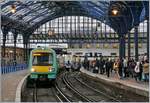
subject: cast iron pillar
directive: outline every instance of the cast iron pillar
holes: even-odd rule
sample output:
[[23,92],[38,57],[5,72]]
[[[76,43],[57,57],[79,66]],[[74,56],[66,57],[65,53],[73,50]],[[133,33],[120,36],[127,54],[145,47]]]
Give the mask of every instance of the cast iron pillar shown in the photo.
[[147,17],[147,57],[149,61],[149,17]]
[[135,59],[137,62],[139,58],[138,57],[138,26],[137,24],[134,28],[134,36],[135,48]]
[[130,47],[130,31],[128,31],[128,61],[130,58],[130,50],[131,52]]
[[120,59],[125,58],[125,35],[120,35],[119,38],[119,55]]
[[14,34],[14,52],[13,59],[14,57],[15,64],[15,66],[17,62],[16,61],[16,48],[17,36],[19,34],[15,33]]
[[3,33],[3,50],[2,54],[3,52],[2,57],[5,57],[5,49],[6,39],[6,35],[8,34]]
[[3,46],[2,44],[3,48],[3,50],[2,54],[3,52],[2,57],[5,57],[5,50],[6,38],[7,35],[9,30],[7,29],[9,28],[3,27],[2,31],[3,29]]
[[29,39],[27,35],[24,35],[23,38],[24,51],[24,61],[26,62],[28,59],[28,52],[27,54],[28,50],[28,39]]
[[26,56],[26,62],[28,59],[28,43],[25,43],[26,47],[25,45],[26,48],[25,50],[26,54],[25,52]]
[[24,50],[23,48],[24,52],[24,61],[26,61],[26,52],[25,48],[26,50],[26,46],[24,42],[23,41],[23,46]]

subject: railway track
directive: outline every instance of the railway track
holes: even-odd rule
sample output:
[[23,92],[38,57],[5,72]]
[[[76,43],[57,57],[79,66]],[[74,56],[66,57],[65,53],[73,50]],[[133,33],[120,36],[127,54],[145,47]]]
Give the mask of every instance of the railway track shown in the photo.
[[73,73],[63,72],[65,73],[61,73],[56,79],[55,85],[51,86],[47,88],[44,87],[40,88],[35,84],[34,83],[34,88],[28,88],[24,91],[28,91],[24,94],[24,96],[28,96],[24,98],[22,102],[120,102],[124,100],[116,97],[119,97],[113,94],[115,93],[110,92],[108,87],[105,88],[105,84],[104,86],[98,85],[93,82],[91,82],[89,81],[90,79],[87,80],[86,78],[83,78],[83,76],[76,72],[77,73]]
[[107,94],[106,93],[99,90],[90,86],[86,83],[76,77],[74,78],[83,85],[92,90],[98,93],[99,94],[100,94],[106,97],[107,98],[108,98],[113,101],[116,102],[120,102],[120,100],[119,100],[114,97]]
[[58,96],[55,88],[56,87],[44,88],[38,88],[37,89],[36,84],[33,89],[33,102],[62,102],[64,101],[60,98],[59,94]]
[[22,100],[25,100],[21,102],[70,102],[68,99],[59,88],[56,84],[52,85],[53,86],[43,87],[38,87],[36,83],[35,83],[33,87],[34,88],[27,88],[26,90],[27,94],[26,92],[27,97],[26,95],[25,99]]
[[84,95],[81,93],[75,88],[74,87],[70,81],[68,79],[67,74],[66,72],[63,76],[63,80],[67,87],[71,90],[79,97],[81,101],[86,102],[94,102],[94,100],[88,98]]
[[[28,88],[27,91],[29,92],[25,94],[28,95],[29,95],[25,101],[22,102],[110,102],[114,101],[115,102],[120,102],[117,99],[110,96],[105,93],[94,88],[93,88],[81,80],[80,79],[79,74],[75,73],[70,73],[64,72],[64,73],[58,76],[54,85],[46,88],[40,87],[39,88],[35,82],[34,87],[35,88]],[[78,78],[79,76],[79,80]]]
[[114,102],[118,102],[120,101],[115,98],[111,96],[110,96],[107,94],[103,92],[89,86],[85,83],[81,81],[78,79],[77,80],[77,75],[79,75],[75,73],[75,74],[72,75],[74,76],[67,75],[67,73],[65,74],[64,75],[63,79],[67,86],[69,88],[74,92],[81,97],[82,101],[87,102],[108,102],[112,101]]

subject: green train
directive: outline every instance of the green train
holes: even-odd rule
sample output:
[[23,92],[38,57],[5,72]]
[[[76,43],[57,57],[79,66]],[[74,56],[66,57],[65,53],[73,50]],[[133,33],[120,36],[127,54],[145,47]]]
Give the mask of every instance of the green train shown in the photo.
[[56,52],[52,49],[45,47],[39,47],[37,48],[32,50],[30,54],[29,61],[29,66],[30,72],[29,79],[32,80],[55,80],[58,72],[58,63],[56,55]]

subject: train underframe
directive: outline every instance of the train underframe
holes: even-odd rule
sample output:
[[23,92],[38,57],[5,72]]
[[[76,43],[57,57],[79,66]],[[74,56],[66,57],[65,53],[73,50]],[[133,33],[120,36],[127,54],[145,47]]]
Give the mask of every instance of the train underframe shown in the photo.
[[27,81],[27,87],[30,87],[28,88],[33,87],[35,86],[33,85],[39,82],[42,83],[51,83],[53,86],[55,84],[56,74],[52,73],[54,74],[50,73],[47,74],[43,73],[45,74],[39,73],[41,74],[36,73],[32,73],[28,76]]

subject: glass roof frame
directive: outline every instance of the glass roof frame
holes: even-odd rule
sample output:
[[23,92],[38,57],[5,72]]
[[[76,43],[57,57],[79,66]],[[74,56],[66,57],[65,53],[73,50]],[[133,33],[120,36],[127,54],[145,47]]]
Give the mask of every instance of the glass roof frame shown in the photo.
[[[19,21],[19,22],[26,23],[24,24],[31,22],[30,25],[31,29],[33,28],[34,30],[34,25],[38,24],[39,23],[42,25],[44,22],[41,20],[47,19],[46,21],[49,19],[46,18],[50,17],[50,20],[55,17],[63,16],[62,14],[54,13],[51,12],[54,11],[52,12],[58,11],[59,13],[63,12],[59,9],[51,9],[47,7],[42,5],[42,1],[34,0],[36,1],[25,0],[27,1],[3,1],[1,6],[2,10],[2,15],[4,15],[10,17],[11,19],[15,19]],[[105,1],[61,1],[61,3],[58,3],[58,1],[51,1],[52,5],[51,6],[52,8],[56,7],[54,6],[62,8],[65,7],[65,4],[70,5],[72,5],[75,9],[77,5],[77,7],[81,7],[79,11],[78,10],[73,12],[73,13],[70,11],[65,15],[71,15],[71,12],[72,14],[73,15],[78,14],[82,14],[83,16],[87,16],[95,18],[101,20],[100,18],[102,17],[109,16],[106,11],[109,9],[110,4],[117,2],[118,3],[122,1],[109,1],[103,0]],[[147,15],[148,11],[149,4],[145,1],[140,1],[144,4],[143,5],[141,8],[145,10],[146,13],[138,11],[140,12],[140,17],[138,23],[139,23],[144,20],[145,20],[145,16],[143,15]],[[117,18],[113,19],[111,16],[110,19],[117,23],[114,23],[107,19],[105,23],[112,27],[112,28],[116,28],[119,29],[120,27],[116,25],[120,25],[120,21],[123,19]],[[137,18],[135,14],[134,7],[132,7],[132,5],[136,5],[136,2],[132,1],[122,2],[125,3],[126,3],[129,9],[130,7],[131,11],[127,11],[131,13],[133,18]],[[18,11],[14,14],[8,13],[11,12],[5,9],[8,9],[11,4],[12,6],[12,4],[16,5],[16,10]],[[127,18],[123,17],[124,22],[128,21],[127,20]],[[35,12],[36,16],[32,16]],[[20,16],[18,16],[22,13],[24,14]],[[84,10],[87,13],[83,13]],[[127,24],[128,27],[131,24]],[[41,4],[41,8],[39,7]],[[70,4],[66,3],[69,2]],[[20,14],[19,15],[15,15],[18,14]],[[41,17],[42,15],[43,17],[43,18]],[[27,9],[29,10],[24,10]],[[55,16],[53,17],[50,16]],[[18,19],[21,18],[20,20]],[[50,2],[49,0],[48,2]],[[22,22],[21,20],[22,18]],[[133,19],[132,21],[134,21]],[[134,26],[133,24],[132,26]]]

